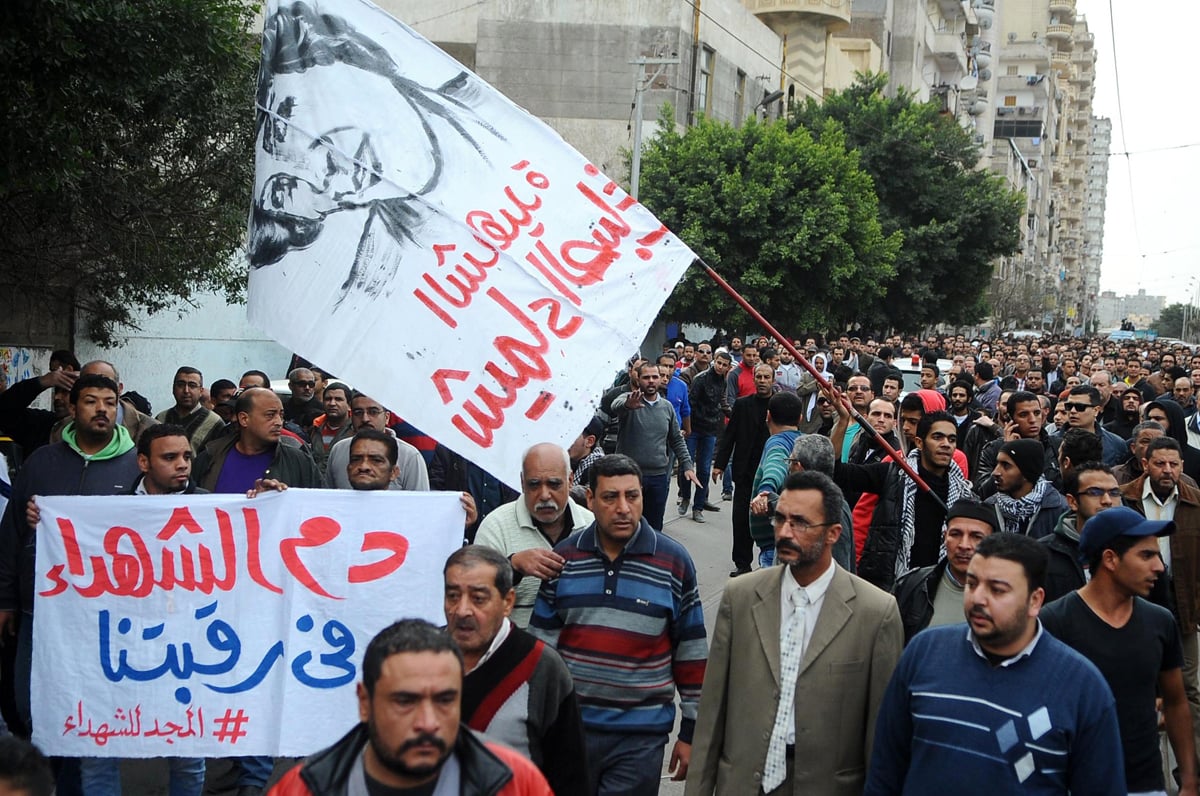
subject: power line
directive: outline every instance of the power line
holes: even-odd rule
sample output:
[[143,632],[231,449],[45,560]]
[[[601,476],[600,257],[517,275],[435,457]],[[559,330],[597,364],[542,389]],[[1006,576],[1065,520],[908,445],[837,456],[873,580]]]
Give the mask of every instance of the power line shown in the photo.
[[475,2],[468,3],[467,5],[437,14],[427,18],[407,23],[410,27],[415,27],[419,25],[468,10],[468,9],[482,5],[488,0],[475,0]]
[[1134,235],[1135,246],[1139,253],[1142,249],[1137,217],[1137,207],[1135,199],[1131,161],[1129,154],[1129,143],[1124,126],[1124,118],[1119,74],[1118,53],[1116,44],[1113,0],[1108,0],[1108,11],[1110,26],[1110,38],[1112,49],[1112,55],[1118,127],[1120,131],[1122,145],[1125,150],[1124,157],[1129,185],[1129,190],[1132,228]]

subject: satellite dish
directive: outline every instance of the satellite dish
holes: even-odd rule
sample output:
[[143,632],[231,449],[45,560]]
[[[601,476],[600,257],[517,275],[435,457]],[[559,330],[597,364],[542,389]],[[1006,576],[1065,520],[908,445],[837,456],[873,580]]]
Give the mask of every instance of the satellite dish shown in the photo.
[[984,69],[980,70],[979,77],[980,80],[987,81],[991,79],[992,73],[990,69]]
[[978,78],[973,75],[968,75],[961,78],[960,85],[961,90],[967,91],[974,90],[978,84]]

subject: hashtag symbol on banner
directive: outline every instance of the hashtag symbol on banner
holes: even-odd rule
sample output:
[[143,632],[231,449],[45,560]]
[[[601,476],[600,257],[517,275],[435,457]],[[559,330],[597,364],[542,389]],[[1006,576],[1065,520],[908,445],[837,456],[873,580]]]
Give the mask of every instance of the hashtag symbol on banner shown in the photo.
[[216,719],[217,728],[213,737],[219,742],[228,742],[235,745],[238,739],[246,736],[247,732],[241,727],[250,720],[241,708],[234,714],[231,709],[227,709],[224,714]]

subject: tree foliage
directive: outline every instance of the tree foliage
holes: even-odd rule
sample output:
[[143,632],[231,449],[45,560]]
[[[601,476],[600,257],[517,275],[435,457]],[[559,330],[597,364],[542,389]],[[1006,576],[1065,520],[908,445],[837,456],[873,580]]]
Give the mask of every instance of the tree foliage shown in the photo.
[[258,42],[249,34],[255,7],[242,0],[8,0],[0,11],[0,89],[6,113],[2,136],[4,155],[0,168],[0,281],[8,291],[63,300],[85,311],[92,339],[111,344],[116,327],[131,322],[133,309],[161,310],[202,290],[222,290],[236,298],[244,283],[244,269],[233,260],[244,236],[247,201],[252,187],[253,99]]
[[[789,131],[785,122],[748,122],[741,128],[704,119],[681,134],[674,129],[669,111],[643,153],[639,199],[778,328],[795,331],[843,324],[854,316],[854,305],[846,297],[875,298],[893,273],[892,264],[901,243],[899,234],[883,235],[870,179],[858,166],[858,157],[846,149],[843,133],[831,124],[811,134],[806,130]],[[667,303],[663,314],[676,319],[725,328],[747,328],[751,319],[698,268],[688,270]]]
[[860,75],[853,86],[818,103],[811,100],[792,109],[790,124],[817,133],[833,122],[845,131],[847,145],[859,153],[861,167],[872,176],[879,201],[880,220],[885,235],[903,234],[904,245],[897,256],[895,274],[882,292],[854,298],[856,315],[864,325],[914,331],[936,323],[967,324],[980,320],[987,311],[985,298],[996,257],[1013,253],[1019,244],[1023,199],[989,171],[976,169],[980,154],[970,135],[951,116],[941,114],[938,103],[921,103],[905,92],[894,98],[885,97],[886,75]]
[[[1158,336],[1163,337],[1181,338],[1183,334],[1183,325],[1186,304],[1182,303],[1174,303],[1163,308],[1155,322],[1151,326],[1156,332]],[[1195,310],[1189,314],[1189,329],[1194,332],[1200,319],[1195,319]]]

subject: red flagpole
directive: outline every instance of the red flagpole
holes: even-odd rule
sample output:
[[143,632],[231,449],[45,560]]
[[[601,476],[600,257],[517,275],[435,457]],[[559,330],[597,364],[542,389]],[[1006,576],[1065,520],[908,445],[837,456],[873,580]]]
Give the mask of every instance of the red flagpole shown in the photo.
[[859,424],[862,429],[869,432],[892,460],[912,479],[919,488],[933,496],[937,497],[900,452],[890,446],[882,436],[853,406],[841,393],[834,390],[832,385],[821,374],[794,346],[791,341],[772,326],[757,310],[711,267],[698,257],[696,263],[700,264],[712,280],[733,299],[764,329],[784,346],[793,356],[815,379],[820,387],[830,392]]

